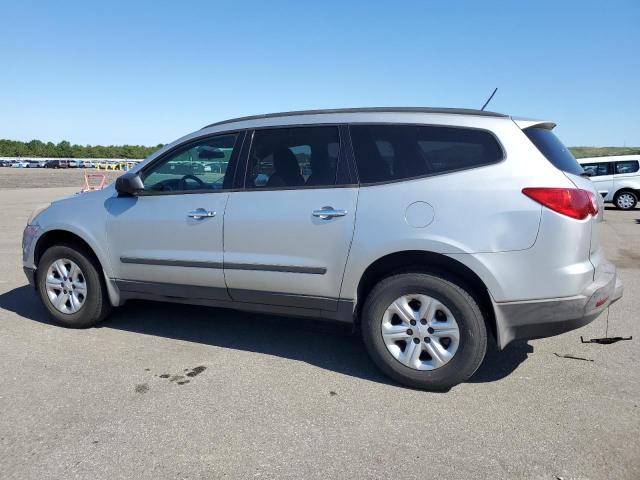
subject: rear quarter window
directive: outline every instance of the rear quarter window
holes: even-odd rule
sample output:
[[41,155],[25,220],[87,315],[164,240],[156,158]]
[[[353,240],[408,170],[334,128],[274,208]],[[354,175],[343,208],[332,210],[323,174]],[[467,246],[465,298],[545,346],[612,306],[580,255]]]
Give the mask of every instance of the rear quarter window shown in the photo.
[[634,173],[639,171],[640,169],[639,161],[635,160],[630,161],[622,161],[616,162],[615,167],[615,173],[618,174]]
[[582,167],[569,150],[551,130],[539,127],[532,127],[522,130],[529,139],[545,157],[550,162],[558,169],[567,173],[578,175],[582,175],[584,171]]
[[429,175],[439,174],[487,165],[501,161],[503,157],[503,152],[495,137],[488,131],[454,127],[411,125],[351,125],[350,130],[360,183],[375,183],[395,181]]

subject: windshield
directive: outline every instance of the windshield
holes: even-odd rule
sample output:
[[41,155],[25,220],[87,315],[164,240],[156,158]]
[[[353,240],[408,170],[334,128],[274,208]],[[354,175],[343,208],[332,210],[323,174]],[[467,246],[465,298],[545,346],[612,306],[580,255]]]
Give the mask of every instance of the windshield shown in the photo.
[[585,172],[573,155],[568,149],[551,130],[539,127],[533,127],[522,130],[531,141],[546,158],[557,168],[565,172],[577,175],[581,175]]

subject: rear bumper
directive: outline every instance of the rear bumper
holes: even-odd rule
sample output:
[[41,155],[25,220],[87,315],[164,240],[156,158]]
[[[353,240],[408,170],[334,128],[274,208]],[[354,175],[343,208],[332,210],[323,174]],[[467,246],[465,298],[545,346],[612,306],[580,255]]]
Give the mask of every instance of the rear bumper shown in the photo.
[[515,302],[494,303],[497,331],[497,339],[499,347],[503,348],[512,341],[518,339],[530,339],[547,337],[557,335],[583,326],[594,320],[613,303],[623,296],[623,286],[617,276],[615,265],[608,263],[597,268],[596,278],[580,295],[562,298]]

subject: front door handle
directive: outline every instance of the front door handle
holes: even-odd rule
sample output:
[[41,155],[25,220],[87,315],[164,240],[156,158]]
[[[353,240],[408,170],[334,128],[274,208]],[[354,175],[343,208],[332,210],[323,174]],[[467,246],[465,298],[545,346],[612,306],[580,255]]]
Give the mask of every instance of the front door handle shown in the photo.
[[198,220],[202,220],[200,219],[215,217],[216,213],[216,212],[206,210],[206,209],[202,208],[198,208],[198,209],[192,211],[187,214],[188,217],[191,218]]
[[324,220],[329,219],[336,217],[341,217],[347,215],[347,210],[335,209],[329,206],[326,206],[321,209],[315,210],[312,213],[313,216]]

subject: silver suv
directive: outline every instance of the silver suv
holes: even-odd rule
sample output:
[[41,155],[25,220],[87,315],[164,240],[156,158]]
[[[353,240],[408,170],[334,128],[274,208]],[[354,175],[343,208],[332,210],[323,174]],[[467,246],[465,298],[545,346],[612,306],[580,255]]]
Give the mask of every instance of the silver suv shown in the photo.
[[241,118],[213,124],[162,148],[104,190],[68,197],[33,213],[23,235],[24,271],[57,323],[70,327],[89,327],[103,320],[113,308],[132,298],[200,304],[266,313],[318,318],[351,323],[358,329],[373,360],[390,377],[407,386],[443,391],[469,378],[483,361],[490,333],[502,349],[513,340],[552,336],[587,324],[623,294],[614,266],[605,261],[598,237],[603,201],[575,159],[552,133],[555,124],[475,110],[410,108],[376,108],[295,112]]

